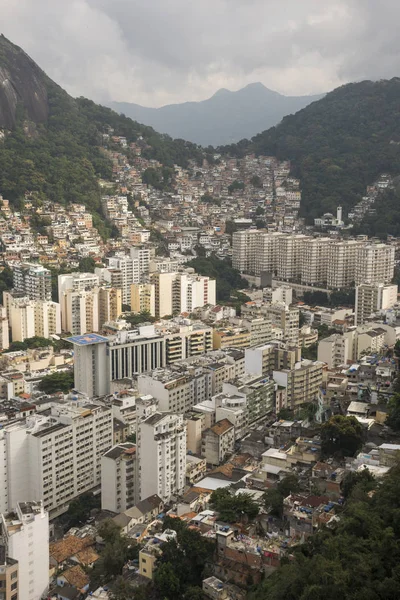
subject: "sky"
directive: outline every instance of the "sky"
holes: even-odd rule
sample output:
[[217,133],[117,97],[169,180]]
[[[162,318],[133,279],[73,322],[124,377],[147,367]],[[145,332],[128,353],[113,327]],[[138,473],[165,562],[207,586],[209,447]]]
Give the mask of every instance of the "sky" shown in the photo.
[[222,87],[235,90],[258,80],[270,88],[288,95],[304,95],[325,92],[350,81],[400,76],[399,0],[21,0],[0,0],[0,32],[20,46],[58,83],[74,96],[85,96],[99,102],[118,101],[134,102],[148,106],[159,106],[170,103],[206,99]]

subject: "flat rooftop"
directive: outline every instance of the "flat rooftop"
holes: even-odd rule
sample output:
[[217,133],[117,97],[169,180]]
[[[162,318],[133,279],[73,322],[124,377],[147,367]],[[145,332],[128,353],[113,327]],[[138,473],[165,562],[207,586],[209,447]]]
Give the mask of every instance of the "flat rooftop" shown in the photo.
[[100,343],[108,342],[110,338],[93,333],[89,333],[84,335],[74,336],[65,339],[65,340],[77,345],[83,346]]

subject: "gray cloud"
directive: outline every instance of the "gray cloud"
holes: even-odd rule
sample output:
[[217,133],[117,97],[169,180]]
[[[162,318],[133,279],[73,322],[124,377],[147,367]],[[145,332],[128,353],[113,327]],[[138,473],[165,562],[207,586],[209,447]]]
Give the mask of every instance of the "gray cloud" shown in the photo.
[[397,0],[305,0],[149,0],[0,0],[3,33],[26,50],[52,78],[74,95],[84,95],[99,101],[113,100],[130,101],[152,106],[173,102],[206,98],[221,87],[237,89],[250,82],[261,81],[270,88],[289,94],[305,94],[325,91],[348,81],[369,78],[392,77],[400,74],[400,43],[397,32],[400,10]]

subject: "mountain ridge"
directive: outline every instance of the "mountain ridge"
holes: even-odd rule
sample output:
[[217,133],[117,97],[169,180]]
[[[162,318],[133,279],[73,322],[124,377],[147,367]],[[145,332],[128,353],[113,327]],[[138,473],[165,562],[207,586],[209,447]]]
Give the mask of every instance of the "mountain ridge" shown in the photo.
[[206,146],[216,146],[238,141],[244,138],[248,138],[265,129],[278,123],[286,115],[296,111],[321,98],[324,95],[304,96],[285,96],[266,87],[260,82],[254,82],[236,91],[220,88],[207,100],[169,104],[156,108],[146,107],[135,103],[119,102],[110,102],[106,105],[118,112],[153,127],[157,130],[168,134],[173,137],[185,139]]

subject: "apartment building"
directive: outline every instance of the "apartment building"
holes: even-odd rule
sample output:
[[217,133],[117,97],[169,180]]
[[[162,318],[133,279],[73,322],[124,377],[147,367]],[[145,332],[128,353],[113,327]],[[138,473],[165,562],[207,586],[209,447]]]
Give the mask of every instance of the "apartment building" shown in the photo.
[[232,380],[244,374],[245,368],[244,351],[233,348],[209,352],[205,355],[184,360],[177,363],[183,367],[200,367],[208,371],[211,375],[211,386],[213,395],[222,391],[223,383],[228,380]]
[[382,283],[372,284],[364,283],[356,287],[355,306],[355,325],[361,325],[376,312],[388,309],[394,306],[397,303],[398,285],[386,285]]
[[13,342],[18,341],[22,342],[26,339],[34,336],[38,336],[48,338],[55,334],[61,334],[61,312],[59,304],[51,301],[35,301],[24,298],[11,298],[7,300],[10,319],[11,337]]
[[364,245],[364,242],[357,240],[347,240],[345,241],[337,241],[328,245],[327,267],[327,287],[330,289],[347,289],[354,285],[358,252],[360,248]]
[[141,279],[141,270],[143,267],[143,261],[141,262],[139,258],[133,258],[127,255],[117,255],[107,259],[108,261],[108,268],[96,268],[95,273],[99,276],[100,282],[115,286],[116,284],[116,274],[119,285],[116,287],[121,287],[122,291],[122,303],[130,305],[131,285],[136,283],[140,283]]
[[231,422],[227,419],[218,422],[212,427],[204,431],[202,438],[202,456],[206,459],[206,463],[216,467],[226,461],[228,457],[232,455],[234,451],[235,435],[235,429]]
[[139,498],[137,462],[136,458],[136,444],[126,442],[114,446],[103,455],[101,459],[101,506],[103,510],[108,510],[116,513],[120,513],[137,504]]
[[60,297],[62,330],[65,332],[70,332],[72,335],[77,336],[95,332],[99,330],[99,299],[98,288],[93,289],[74,291],[70,289],[62,293]]
[[162,321],[156,324],[155,328],[156,332],[163,335],[165,339],[166,364],[171,364],[189,358],[203,355],[212,350],[213,342],[213,328],[205,325],[200,321],[193,321],[185,319],[181,319],[173,321]]
[[233,266],[243,272],[259,276],[264,271],[271,273],[279,280],[298,282],[309,285],[325,285],[330,289],[344,289],[350,287],[354,281],[358,284],[365,283],[388,283],[393,279],[394,263],[394,247],[387,244],[374,244],[368,241],[359,239],[342,241],[326,237],[314,237],[303,235],[294,235],[278,233],[270,233],[260,230],[234,232],[232,241],[233,253],[232,260]]
[[246,373],[260,376],[265,375],[271,375],[274,370],[293,369],[296,362],[300,361],[301,355],[300,348],[287,345],[281,342],[274,342],[245,350],[245,369]]
[[[17,503],[13,509],[1,515],[2,538],[7,554],[15,565],[10,564],[9,596],[5,591],[5,600],[40,600],[47,593],[49,585],[49,517],[41,502],[21,502]],[[1,587],[0,593],[4,593]]]
[[76,272],[66,274],[60,274],[58,277],[58,295],[60,299],[64,293],[70,290],[75,292],[82,291],[92,290],[94,288],[99,286],[99,278],[96,274],[90,273]]
[[45,508],[55,516],[65,511],[72,499],[100,484],[101,478],[101,457],[112,445],[113,433],[111,408],[97,404],[76,401],[61,403],[51,403],[50,416],[32,415],[25,419],[4,427],[0,432],[0,470],[2,463],[6,484],[0,490],[0,505],[3,511],[10,510],[22,498],[29,500],[41,499]]
[[153,317],[155,317],[155,285],[143,283],[144,284],[131,284],[131,299],[130,304],[132,312],[137,313],[141,313],[145,312],[150,314]]
[[355,285],[368,284],[391,283],[394,273],[395,246],[380,243],[378,244],[367,244],[360,247],[357,256],[355,279]]
[[138,390],[140,395],[150,395],[158,401],[159,410],[165,412],[187,413],[194,405],[210,399],[212,395],[211,373],[199,367],[186,370],[183,368],[179,371],[168,369],[156,369],[151,374],[143,374],[138,376]]
[[324,363],[318,361],[314,362],[309,360],[305,360],[296,363],[294,369],[277,370],[273,372],[273,378],[275,382],[286,390],[286,399],[288,408],[294,408],[305,403],[312,402],[318,395],[319,390],[322,383]]
[[31,300],[51,301],[52,295],[51,272],[46,268],[39,264],[27,263],[21,263],[13,266],[13,281],[14,291],[18,294],[26,296]]
[[217,326],[213,330],[213,346],[214,350],[223,350],[229,348],[237,348],[237,349],[250,347],[251,339],[250,330],[244,327],[240,327],[227,323],[229,324]]
[[155,317],[160,318],[168,315],[184,313],[191,313],[194,309],[203,307],[208,304],[216,305],[216,281],[205,276],[201,276],[191,272],[171,273],[159,273],[157,272],[150,275],[150,282],[154,284],[155,296]]
[[105,323],[111,321],[115,321],[122,314],[122,290],[118,288],[106,287],[100,287],[98,290],[98,309],[99,319],[97,331],[100,331]]
[[7,315],[7,311],[5,307],[0,306],[0,351],[5,350],[9,348],[9,320]]
[[343,365],[347,365],[348,361],[352,359],[352,343],[349,335],[334,334],[321,340],[318,345],[318,361],[326,363],[329,369],[333,369]]
[[150,410],[151,414],[138,419],[137,438],[137,456],[139,472],[139,495],[141,500],[156,494],[166,503],[170,502],[172,498],[183,494],[185,486],[186,470],[186,426],[182,415],[160,412],[156,410],[155,404],[145,406],[148,412]]
[[246,400],[247,422],[250,424],[267,414],[273,412],[275,404],[275,388],[273,380],[265,376],[261,377],[246,373],[244,375],[232,381],[228,381],[223,384],[222,394],[227,394],[240,396],[244,396]]
[[0,544],[0,597],[4,600],[18,600],[18,561],[7,556],[7,550],[5,545]]

